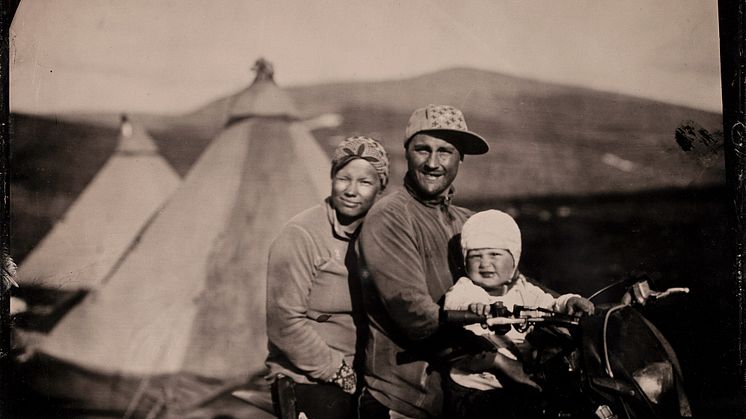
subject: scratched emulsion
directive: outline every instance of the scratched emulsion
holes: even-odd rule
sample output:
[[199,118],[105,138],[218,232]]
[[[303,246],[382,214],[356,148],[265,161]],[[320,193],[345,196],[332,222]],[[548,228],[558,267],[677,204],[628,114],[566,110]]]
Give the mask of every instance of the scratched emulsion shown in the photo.
[[741,1],[723,1],[718,3],[721,69],[721,81],[723,97],[723,119],[725,144],[726,179],[732,204],[731,208],[733,243],[735,250],[732,254],[734,259],[733,268],[733,279],[736,284],[729,284],[729,289],[735,288],[738,309],[736,314],[738,323],[736,352],[738,357],[738,368],[740,375],[738,383],[742,398],[746,376],[744,336],[746,329],[744,322],[744,243],[746,239],[744,228],[744,216],[746,216],[746,185],[743,180],[746,166],[746,129],[744,125],[746,112],[746,4]]
[[695,121],[691,120],[686,120],[675,131],[675,138],[677,143],[682,150],[690,154],[694,154],[701,167],[708,168],[722,163],[723,143],[723,133],[719,131],[711,133]]
[[744,277],[743,273],[744,265],[744,217],[746,213],[746,185],[744,181],[746,169],[744,162],[746,155],[746,127],[740,120],[731,127],[731,138],[733,145],[733,152],[736,160],[732,163],[736,173],[736,179],[734,204],[735,212],[737,238],[736,243],[735,272],[736,288],[736,295],[738,303],[738,315],[739,323],[738,344],[739,364],[744,375],[742,378],[746,383],[746,370],[744,370],[744,337],[743,333],[744,329],[744,309],[743,304],[744,300]]

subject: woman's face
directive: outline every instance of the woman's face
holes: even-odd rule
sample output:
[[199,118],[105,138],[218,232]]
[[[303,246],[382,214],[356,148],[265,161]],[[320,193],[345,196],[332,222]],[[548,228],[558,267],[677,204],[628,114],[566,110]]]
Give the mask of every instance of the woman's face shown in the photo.
[[373,166],[368,162],[362,159],[356,159],[349,162],[333,176],[331,198],[339,220],[343,224],[347,224],[364,216],[373,204],[381,191],[381,183],[378,174]]
[[513,257],[507,249],[487,248],[483,249],[475,249],[469,250],[466,256],[466,268],[468,277],[476,284],[489,291],[497,290],[504,285],[511,281],[514,270],[514,261]]

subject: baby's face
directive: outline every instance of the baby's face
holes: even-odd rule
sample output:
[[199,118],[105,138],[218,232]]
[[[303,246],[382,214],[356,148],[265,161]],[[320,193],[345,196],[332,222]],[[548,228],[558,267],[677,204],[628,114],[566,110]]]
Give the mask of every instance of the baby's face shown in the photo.
[[514,270],[514,261],[513,257],[509,251],[505,249],[489,248],[473,249],[468,251],[466,258],[466,268],[468,277],[476,284],[489,291],[498,289],[511,281]]

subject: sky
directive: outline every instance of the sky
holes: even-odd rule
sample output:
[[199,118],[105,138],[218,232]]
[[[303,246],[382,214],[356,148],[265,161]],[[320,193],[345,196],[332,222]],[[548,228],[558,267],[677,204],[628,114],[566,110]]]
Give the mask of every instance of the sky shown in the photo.
[[23,0],[11,26],[11,111],[41,113],[84,111],[183,113],[247,86],[254,77],[249,68],[260,55],[274,63],[277,83],[284,87],[327,82],[399,79],[453,67],[469,67],[550,82],[627,94],[712,111],[721,112],[717,3],[713,0],[474,0],[457,2],[450,0],[208,0]]

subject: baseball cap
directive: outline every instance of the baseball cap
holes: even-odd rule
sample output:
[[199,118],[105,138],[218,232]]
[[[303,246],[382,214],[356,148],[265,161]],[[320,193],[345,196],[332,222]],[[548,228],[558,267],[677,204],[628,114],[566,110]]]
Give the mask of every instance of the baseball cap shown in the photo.
[[405,133],[405,145],[415,135],[419,133],[429,133],[435,135],[441,134],[445,136],[448,141],[453,143],[464,154],[469,154],[476,155],[483,154],[489,151],[489,147],[486,141],[479,135],[469,131],[463,113],[458,109],[448,105],[436,105],[430,104],[425,107],[415,110],[410,117]]

